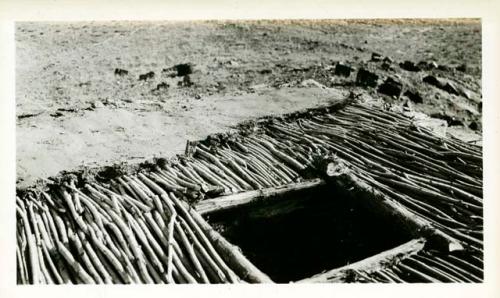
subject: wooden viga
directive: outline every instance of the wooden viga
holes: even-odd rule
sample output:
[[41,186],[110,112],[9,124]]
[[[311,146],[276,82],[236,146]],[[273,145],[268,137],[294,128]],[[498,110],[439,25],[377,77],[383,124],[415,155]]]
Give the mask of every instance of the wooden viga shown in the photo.
[[205,218],[212,213],[270,201],[286,200],[289,194],[327,185],[344,190],[368,205],[373,211],[394,219],[401,227],[409,231],[413,240],[360,261],[322,272],[294,282],[481,282],[483,278],[482,148],[450,137],[437,137],[404,115],[361,104],[351,103],[275,117],[263,118],[242,126],[237,133],[214,135],[203,141],[190,143],[189,154],[102,182],[66,180],[36,188],[19,190],[16,200],[17,224],[17,280],[19,284],[114,283],[254,283],[274,282],[271,278],[246,257],[244,252],[213,228]]

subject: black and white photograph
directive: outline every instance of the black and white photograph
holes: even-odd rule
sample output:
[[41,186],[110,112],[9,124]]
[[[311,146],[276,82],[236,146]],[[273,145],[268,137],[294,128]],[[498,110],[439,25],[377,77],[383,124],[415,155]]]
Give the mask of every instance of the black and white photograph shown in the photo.
[[103,283],[376,282],[481,282],[483,278],[481,112],[481,25],[478,19],[422,20],[383,20],[266,21],[16,23],[17,211],[17,282],[22,284]]
[[493,162],[484,160],[486,122],[483,118],[484,51],[483,20],[479,17],[455,16],[439,18],[398,18],[202,19],[16,20],[13,24],[15,115],[15,197],[8,213],[15,217],[8,246],[15,249],[15,270],[9,273],[18,287],[67,285],[212,284],[322,284],[334,288],[341,284],[471,284],[484,284],[486,266],[485,249],[484,167]]

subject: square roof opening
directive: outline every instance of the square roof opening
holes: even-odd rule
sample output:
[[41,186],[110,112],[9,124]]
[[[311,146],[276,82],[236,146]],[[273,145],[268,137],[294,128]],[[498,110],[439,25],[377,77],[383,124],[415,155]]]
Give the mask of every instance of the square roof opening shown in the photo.
[[363,200],[352,196],[348,191],[327,185],[288,194],[278,200],[262,201],[229,210],[212,213],[206,216],[209,223],[231,243],[240,247],[244,255],[256,266],[270,277],[275,283],[286,283],[295,281],[358,261],[402,244],[412,239],[412,235],[391,218],[379,214],[363,204]]

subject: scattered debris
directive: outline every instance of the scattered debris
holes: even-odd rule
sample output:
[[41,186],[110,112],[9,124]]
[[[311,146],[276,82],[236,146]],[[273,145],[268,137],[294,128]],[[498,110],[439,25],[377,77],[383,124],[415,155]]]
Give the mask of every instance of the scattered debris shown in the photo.
[[371,56],[371,61],[381,61],[382,57],[382,55],[378,53],[374,52],[373,52]]
[[420,61],[417,65],[418,68],[425,70],[430,70],[434,69],[438,67],[437,63],[433,61],[428,62],[424,61]]
[[467,88],[462,85],[463,86],[456,86],[457,90],[460,94],[461,95],[468,99],[472,99],[471,92],[470,94],[470,90],[467,89]]
[[162,89],[167,89],[171,86],[165,82],[161,82],[163,83],[159,83],[156,87],[155,90],[158,91]]
[[63,112],[67,112],[74,113],[78,112],[78,109],[74,108],[58,108],[57,111]]
[[141,82],[141,80],[145,81],[149,79],[154,78],[155,74],[153,71],[152,71],[148,72],[149,73],[139,75],[139,79]]
[[356,79],[356,84],[360,86],[372,87],[376,87],[377,86],[379,77],[374,73],[364,69],[365,68],[362,68],[358,71]]
[[219,81],[218,83],[217,81],[216,88],[217,90],[222,91],[220,90],[225,90],[226,88],[225,84],[223,82]]
[[185,75],[182,80],[178,82],[178,86],[187,87],[189,87],[193,85],[194,84],[191,80],[190,76],[189,75]]
[[437,68],[442,71],[450,72],[453,71],[453,68],[450,67],[446,65],[439,65]]
[[460,93],[457,89],[457,88],[454,83],[450,82],[451,81],[446,81],[446,82],[442,88],[444,90],[451,94],[458,95],[460,95]]
[[229,60],[224,63],[224,64],[230,67],[239,67],[239,63],[237,61],[231,60]]
[[[193,73],[193,65],[189,63],[181,63],[183,64],[178,64],[172,67],[168,68],[163,68],[162,73],[172,78],[179,77],[183,77],[188,76]],[[221,63],[220,61],[219,64]]]
[[479,122],[473,121],[468,125],[470,126],[467,126],[472,130],[477,131],[481,128],[480,127],[478,123]]
[[404,61],[404,62],[399,64],[401,68],[408,71],[417,72],[421,71],[421,69],[416,65],[412,62],[410,61]]
[[412,102],[408,99],[407,98],[404,102],[403,107],[404,111],[413,111],[413,106]]
[[418,91],[415,91],[413,92],[409,90],[408,90],[402,95],[405,95],[410,100],[415,103],[423,103],[423,100]]
[[388,77],[383,84],[379,85],[378,92],[389,96],[399,98],[401,94],[403,86],[402,83],[399,82],[390,77]]
[[391,64],[392,62],[393,64],[393,59],[391,57],[387,56],[385,58],[384,56],[383,62]]
[[91,105],[91,108],[94,109],[99,108],[103,108],[105,105],[99,100],[94,101]]
[[18,120],[21,119],[35,117],[40,115],[44,113],[42,110],[41,112],[35,113],[22,114],[18,116],[17,117]]
[[58,111],[55,112],[50,114],[51,117],[58,118],[64,116],[64,114],[62,112]]
[[456,70],[463,72],[466,72],[468,68],[467,69],[467,64],[463,63],[465,64],[462,64],[456,67]]
[[432,61],[428,63],[428,67],[431,69],[433,69],[438,68],[438,64],[434,61]]
[[174,67],[177,72],[177,76],[185,76],[189,75],[193,73],[193,65],[189,63],[182,63],[184,64],[179,64],[174,66]]
[[386,71],[394,71],[394,68],[391,63],[390,63],[386,61],[384,61],[381,66],[382,69]]
[[101,182],[106,182],[112,179],[114,179],[120,176],[123,176],[126,172],[125,166],[121,165],[117,164],[117,165],[110,166],[106,166],[95,175],[95,180]]
[[162,72],[167,74],[170,77],[180,77],[192,74],[193,72],[193,65],[189,63],[181,63],[183,64],[178,64],[173,66],[173,67],[163,69]]
[[167,169],[168,164],[168,160],[165,158],[158,158],[155,160],[157,165],[162,169]]
[[335,67],[335,75],[346,77],[349,77],[353,69],[351,66],[341,63],[337,63]]
[[424,82],[439,88],[442,88],[444,85],[442,81],[436,77],[432,75],[429,75],[423,78],[423,82]]
[[470,97],[469,93],[468,95],[463,89],[461,93],[455,85],[455,84],[445,79],[439,78],[432,75],[429,75],[423,78],[423,82],[427,83],[447,92],[451,94],[458,95],[462,95],[465,97]]
[[129,71],[128,73],[128,70],[117,68],[116,68],[114,72],[115,75],[124,76],[124,75],[128,75]]

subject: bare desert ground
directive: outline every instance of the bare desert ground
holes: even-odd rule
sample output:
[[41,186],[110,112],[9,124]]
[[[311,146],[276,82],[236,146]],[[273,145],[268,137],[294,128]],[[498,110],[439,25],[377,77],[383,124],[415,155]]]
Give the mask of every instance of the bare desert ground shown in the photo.
[[[312,107],[327,105],[333,101],[355,95],[381,100],[397,109],[424,113],[446,124],[448,130],[467,141],[481,141],[481,23],[475,19],[433,22],[377,21],[355,21],[141,22],[16,23],[17,187],[22,188],[61,172],[124,163],[139,163],[155,157],[170,157],[184,151],[186,141],[201,139],[212,133],[226,131],[241,121],[267,115],[281,114]],[[377,74],[382,82],[389,76],[402,85],[401,96],[392,96],[376,88],[359,86],[353,73],[346,77],[338,74],[335,69],[339,63],[355,70],[366,69]],[[176,76],[173,66],[190,63],[193,72],[188,76]],[[154,71],[154,77],[139,81],[139,76]],[[129,73],[116,74],[114,69],[123,69]],[[437,78],[437,82],[425,77]]]

